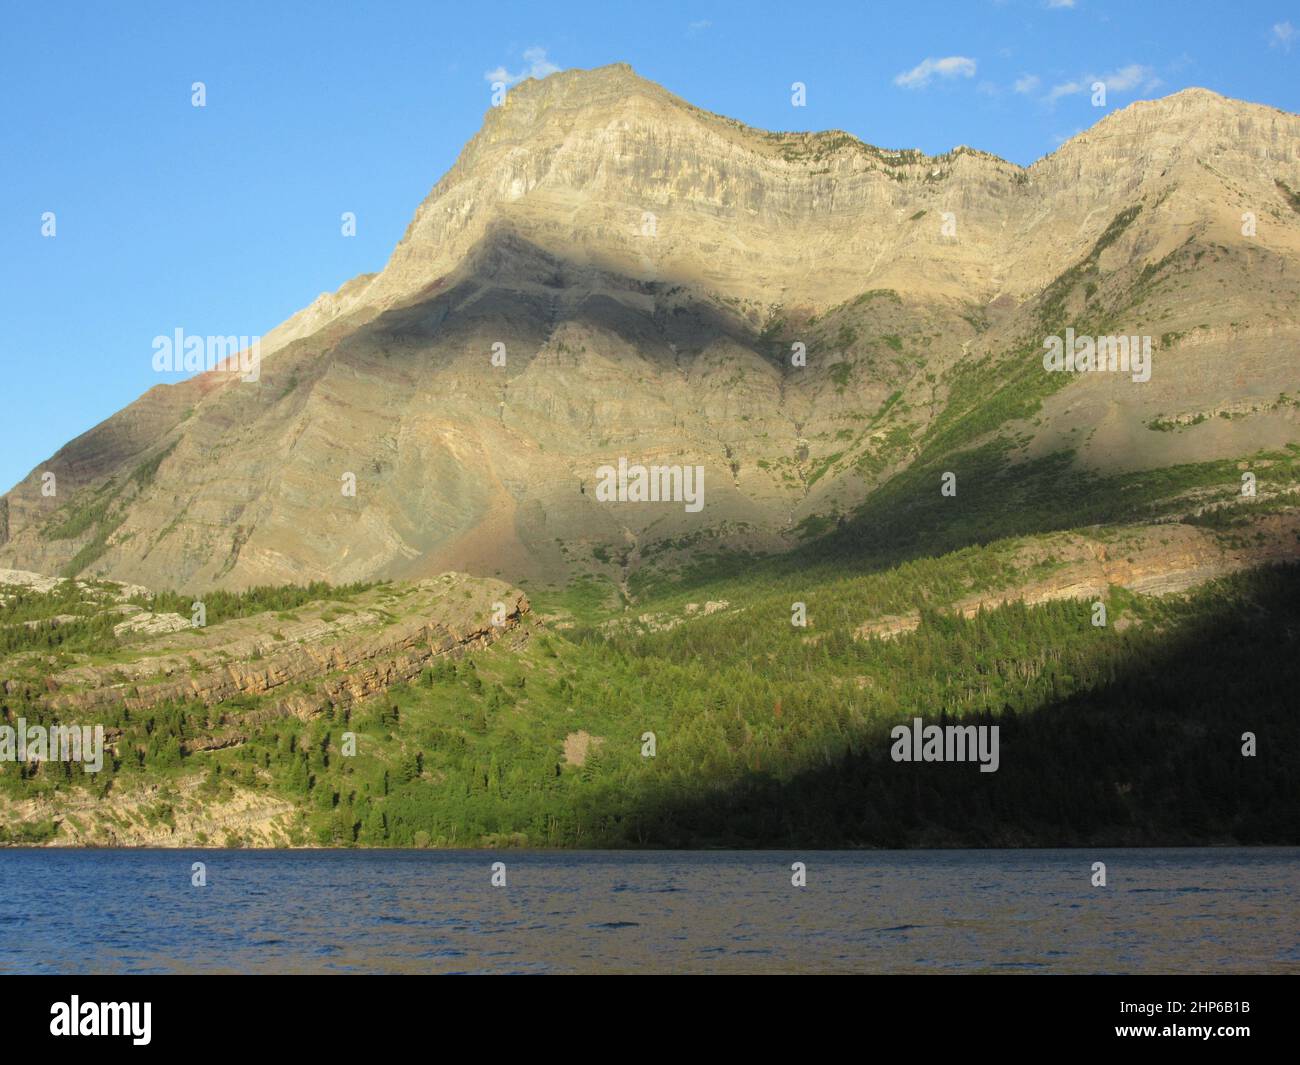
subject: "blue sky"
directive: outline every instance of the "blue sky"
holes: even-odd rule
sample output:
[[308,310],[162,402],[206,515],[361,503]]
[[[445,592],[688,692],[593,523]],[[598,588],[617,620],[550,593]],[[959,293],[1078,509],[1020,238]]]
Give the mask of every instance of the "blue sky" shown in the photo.
[[[1267,3],[998,0],[816,3],[562,3],[336,3],[107,4],[9,1],[0,14],[0,363],[4,375],[0,491],[10,486],[60,447],[164,379],[152,370],[152,339],[164,333],[262,335],[318,295],[384,263],[419,203],[479,126],[490,103],[490,78],[624,61],[696,105],[770,129],[845,129],[873,144],[941,152],[963,142],[1026,165],[1101,118],[1087,88],[1097,77],[1108,81],[1108,110],[1193,85],[1300,112],[1300,4]],[[807,107],[791,107],[790,85],[807,85]],[[357,236],[341,236],[340,215],[357,214]],[[206,107],[190,105],[194,81],[206,83]],[[56,236],[41,236],[43,213],[55,212]]]

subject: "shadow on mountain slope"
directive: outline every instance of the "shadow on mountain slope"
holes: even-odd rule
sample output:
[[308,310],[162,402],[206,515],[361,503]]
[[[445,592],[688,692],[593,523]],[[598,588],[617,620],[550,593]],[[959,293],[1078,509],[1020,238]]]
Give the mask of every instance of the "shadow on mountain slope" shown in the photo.
[[489,233],[454,274],[436,280],[419,299],[382,311],[333,347],[335,359],[369,347],[423,349],[432,344],[453,351],[461,340],[488,334],[502,339],[511,351],[508,377],[519,373],[561,323],[586,323],[616,337],[628,349],[651,356],[671,355],[670,342],[697,352],[724,338],[751,349],[759,346],[760,331],[733,310],[698,295],[689,279],[666,276],[649,280],[555,255],[504,227]]
[[[1288,493],[1300,479],[1300,449],[1257,454],[1256,477],[1269,501],[1241,498],[1239,461],[1232,458],[1100,477],[1077,464],[1073,453],[1066,451],[1012,463],[1003,444],[996,442],[901,471],[873,492],[857,509],[831,522],[807,523],[808,540],[782,554],[761,557],[720,551],[668,579],[648,576],[638,586],[652,595],[666,591],[720,597],[727,582],[742,577],[752,583],[810,583],[826,577],[880,572],[900,564],[1009,539],[1103,526],[1184,521],[1219,528],[1248,527],[1250,518],[1285,508]],[[956,475],[957,495],[944,497],[939,490],[945,471]],[[1292,557],[1300,557],[1300,542]]]
[[[783,781],[757,770],[727,789],[700,788],[689,796],[660,792],[617,827],[626,844],[647,846],[824,847],[1155,845],[1234,843],[1293,845],[1300,843],[1300,795],[1293,775],[1300,762],[1300,723],[1295,694],[1300,684],[1300,568],[1288,566],[1239,578],[1248,593],[1195,622],[1142,667],[1119,672],[1106,684],[1055,699],[1030,712],[987,713],[964,721],[1000,728],[1000,767],[983,774],[976,763],[905,763],[891,760],[889,730],[897,721],[874,723],[869,733],[843,738],[849,749]],[[927,725],[956,723],[927,708],[917,711]],[[1255,735],[1259,753],[1243,757],[1243,733]]]

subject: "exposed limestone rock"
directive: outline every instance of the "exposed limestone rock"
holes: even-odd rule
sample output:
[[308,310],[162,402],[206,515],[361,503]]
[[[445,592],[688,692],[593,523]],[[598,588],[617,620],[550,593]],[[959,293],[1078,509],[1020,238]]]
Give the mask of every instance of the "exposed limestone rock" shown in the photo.
[[44,797],[17,802],[0,797],[0,819],[10,827],[53,820],[59,830],[46,846],[155,847],[233,846],[284,847],[290,843],[289,828],[300,816],[292,803],[265,793],[241,788],[222,798],[201,791],[202,777],[188,777],[173,785],[144,784],[127,791],[116,790],[105,798],[84,790],[62,793],[55,799]]
[[[1243,548],[1226,547],[1212,533],[1185,525],[1163,525],[1126,529],[1122,541],[1114,544],[1073,535],[1050,538],[1053,557],[1065,564],[1047,578],[1011,588],[961,598],[946,609],[967,618],[1016,601],[1030,606],[1057,600],[1098,600],[1106,597],[1113,585],[1150,597],[1178,593],[1240,569],[1278,562],[1294,556],[1300,518],[1290,514],[1259,524],[1262,538]],[[914,631],[921,623],[918,612],[878,617],[859,626],[853,634],[859,638],[877,637],[887,639]]]
[[[1300,343],[1300,220],[1277,184],[1300,189],[1300,117],[1195,89],[1117,110],[1026,169],[966,147],[939,156],[870,146],[845,133],[769,133],[698,109],[619,65],[528,81],[513,89],[420,206],[385,268],[323,296],[266,338],[258,383],[215,372],[155,389],[60,451],[7,495],[0,564],[57,573],[88,547],[86,573],[181,590],[374,577],[416,579],[446,570],[553,581],[595,571],[621,588],[638,567],[686,561],[711,546],[762,553],[799,544],[801,522],[846,513],[918,455],[917,442],[951,402],[952,370],[1037,342],[1043,301],[1054,281],[1092,254],[1097,276],[1060,294],[1052,326],[1112,312],[1119,330],[1156,339],[1152,380],[1139,386],[1117,374],[1080,374],[1011,428],[1027,457],[1070,451],[1086,470],[1114,472],[1250,454],[1296,440],[1300,411],[1278,397],[1295,391],[1294,353]],[[704,467],[706,506],[695,514],[678,505],[597,502],[595,469],[616,460]],[[59,498],[41,496],[39,471],[58,473]],[[1257,234],[1242,235],[1242,212],[1258,216]],[[342,473],[356,476],[356,496],[339,493]],[[791,366],[793,344],[806,346],[807,366]],[[1153,431],[1162,416],[1178,419],[1176,431]]]
[[[323,620],[338,604],[317,604],[302,621],[281,621],[269,614],[194,630],[185,618],[182,625],[157,630],[177,634],[146,645],[135,659],[105,667],[85,665],[63,670],[49,679],[55,692],[47,698],[51,708],[72,713],[122,705],[132,710],[145,709],[169,700],[196,700],[210,706],[240,696],[260,696],[284,690],[276,711],[309,718],[329,706],[347,706],[416,676],[433,658],[485,645],[516,628],[530,608],[526,596],[501,582],[449,574],[406,588],[381,588],[366,594],[339,619]],[[503,625],[493,623],[499,604],[503,609]]]
[[142,612],[113,627],[114,635],[121,636],[127,633],[154,635],[180,631],[191,627],[191,620],[174,613],[155,614],[148,612]]

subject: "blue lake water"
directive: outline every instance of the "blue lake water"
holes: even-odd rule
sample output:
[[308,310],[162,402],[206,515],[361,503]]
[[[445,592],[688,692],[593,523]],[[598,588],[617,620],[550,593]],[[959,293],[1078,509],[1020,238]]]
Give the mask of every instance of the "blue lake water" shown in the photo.
[[[0,849],[0,973],[367,972],[573,973],[610,972],[1098,972],[1219,973],[1300,972],[1300,848],[1235,849],[792,852],[665,852],[82,850]],[[1092,862],[1107,863],[1107,887],[1090,886]],[[206,863],[207,887],[191,886],[191,863]],[[806,863],[807,887],[791,886],[793,861]],[[491,886],[492,862],[506,863],[506,887]]]

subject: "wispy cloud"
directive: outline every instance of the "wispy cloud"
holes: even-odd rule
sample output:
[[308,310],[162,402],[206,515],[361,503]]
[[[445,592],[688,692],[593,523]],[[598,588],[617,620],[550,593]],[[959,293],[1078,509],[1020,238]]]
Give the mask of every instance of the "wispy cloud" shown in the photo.
[[963,56],[953,56],[942,58],[927,58],[911,70],[899,74],[893,79],[895,85],[910,89],[926,88],[935,77],[950,79],[956,77],[972,77],[976,71],[976,60]]
[[1271,30],[1270,47],[1280,47],[1289,53],[1299,33],[1289,21],[1274,24]]
[[1027,94],[1035,92],[1041,83],[1041,79],[1037,75],[1029,74],[1024,74],[1014,82],[1014,92],[1021,94]]
[[1046,6],[1050,9],[1073,9],[1076,5],[1076,0],[1047,0]]
[[541,79],[562,69],[548,59],[546,48],[535,46],[524,50],[523,55],[524,67],[518,73],[512,73],[503,65],[484,73],[485,80],[492,83],[502,83],[509,87],[529,78]]
[[1101,82],[1105,85],[1107,92],[1122,93],[1137,89],[1150,90],[1162,84],[1151,67],[1140,64],[1130,64],[1122,68],[1103,75],[1087,74],[1078,79],[1057,84],[1052,87],[1045,98],[1047,103],[1054,103],[1060,98],[1091,90],[1091,86],[1096,82]]
[[712,24],[711,20],[705,19],[694,21],[688,23],[687,36],[694,37],[711,28]]
[[1058,99],[1065,96],[1076,94],[1084,90],[1084,85],[1082,81],[1076,80],[1055,85],[1048,93],[1046,99],[1049,103],[1053,103]]

